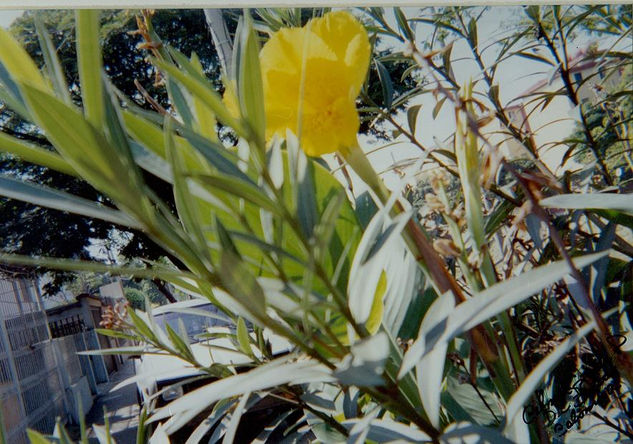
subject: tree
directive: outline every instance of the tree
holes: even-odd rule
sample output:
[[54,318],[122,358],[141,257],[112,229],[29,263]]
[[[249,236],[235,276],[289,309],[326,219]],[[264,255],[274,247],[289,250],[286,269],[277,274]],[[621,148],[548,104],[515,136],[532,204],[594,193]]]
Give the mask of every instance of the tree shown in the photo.
[[612,87],[596,85],[596,93],[599,98],[595,103],[586,103],[582,105],[585,111],[587,127],[592,137],[598,144],[598,150],[594,153],[590,150],[588,136],[582,125],[577,124],[576,130],[570,137],[569,152],[578,161],[586,164],[597,161],[596,156],[604,160],[619,182],[630,179],[633,166],[632,156],[633,122],[632,118],[633,102],[633,96],[628,92],[633,84],[633,68],[631,68],[630,61],[624,61],[623,64],[617,63],[611,69],[605,70],[610,75],[620,75],[620,81]]
[[[1,198],[0,203],[0,250],[10,253],[88,259],[95,259],[91,248],[92,240],[106,240],[111,236],[112,230],[123,230],[129,233],[119,251],[123,257],[156,260],[167,254],[141,233],[101,221],[32,205],[24,202]],[[101,38],[103,46],[104,69],[115,87],[143,108],[152,109],[150,98],[163,107],[169,107],[166,91],[163,86],[156,84],[155,69],[146,61],[147,51],[138,47],[145,40],[137,31],[136,11],[105,11],[101,16]],[[55,47],[74,101],[80,103],[81,86],[77,75],[74,12],[69,10],[49,10],[35,13],[27,12],[12,24],[11,29],[40,67],[44,61],[34,21],[37,16],[49,33]],[[219,86],[220,74],[217,57],[209,38],[203,14],[198,10],[159,10],[153,14],[151,19],[157,33],[166,36],[165,42],[188,55],[194,52],[198,55],[206,75]],[[31,177],[39,183],[95,201],[108,203],[108,199],[84,181],[38,166],[22,162],[4,154],[0,159],[0,172],[15,177]],[[0,131],[50,149],[50,145],[21,117],[4,106],[0,108]],[[146,175],[151,187],[174,209],[173,198],[168,184],[154,176]],[[52,294],[60,290],[60,286],[74,278],[72,273],[55,272],[55,279],[46,285],[46,292]]]

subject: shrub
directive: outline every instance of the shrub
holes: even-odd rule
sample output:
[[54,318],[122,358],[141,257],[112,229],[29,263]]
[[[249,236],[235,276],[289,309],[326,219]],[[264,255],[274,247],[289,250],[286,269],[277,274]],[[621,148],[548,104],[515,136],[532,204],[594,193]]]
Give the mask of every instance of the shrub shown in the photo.
[[[511,121],[500,99],[494,66],[485,66],[477,31],[478,8],[427,10],[410,20],[396,7],[394,29],[379,8],[364,10],[368,29],[403,42],[404,51],[393,50],[392,58],[410,60],[427,75],[428,87],[417,92],[437,98],[436,114],[443,105],[453,105],[456,126],[449,149],[428,150],[416,137],[417,105],[407,105],[408,128],[367,98],[364,82],[370,62],[377,65],[386,108],[394,106],[389,77],[375,58],[365,26],[348,12],[330,12],[304,26],[274,31],[262,48],[250,14],[244,16],[236,33],[234,65],[223,100],[204,76],[198,61],[160,43],[148,20],[140,23],[169,95],[172,108],[151,114],[118,96],[101,74],[96,11],[77,11],[78,51],[83,109],[70,103],[51,50],[46,78],[7,34],[0,32],[0,54],[3,100],[39,127],[54,146],[55,153],[9,138],[2,148],[47,167],[84,178],[117,205],[115,209],[21,180],[1,178],[4,195],[140,229],[184,265],[184,269],[154,263],[152,268],[128,268],[50,259],[2,256],[8,262],[156,277],[217,305],[234,323],[234,349],[253,361],[250,371],[225,362],[203,367],[176,333],[159,331],[150,314],[129,310],[128,331],[102,331],[143,342],[143,347],[180,356],[209,376],[209,384],[155,411],[149,420],[167,420],[153,432],[155,437],[173,433],[213,405],[207,426],[229,441],[254,396],[281,396],[293,406],[294,428],[276,417],[261,437],[283,423],[289,439],[434,441],[456,439],[543,441],[566,433],[597,404],[605,410],[597,418],[614,433],[630,437],[630,385],[633,381],[633,360],[623,344],[630,333],[630,260],[631,196],[619,192],[604,161],[583,170],[601,179],[581,186],[557,177],[540,158],[540,147]],[[423,216],[404,199],[405,184],[389,191],[356,142],[361,120],[355,107],[358,93],[367,106],[424,152],[417,165],[427,160],[460,181],[456,190],[439,174],[423,198],[439,238],[432,239],[425,233]],[[588,17],[609,15],[610,8],[597,7],[526,7],[527,23],[497,43],[498,58],[543,58],[565,80],[562,92],[577,104],[577,90],[569,81],[566,47],[568,34]],[[428,22],[468,47],[483,76],[461,85],[453,74],[451,46],[418,48],[411,24]],[[482,128],[496,120],[503,134],[521,143],[533,161],[519,166],[498,156],[498,147]],[[171,182],[178,212],[174,215],[144,183],[145,172]],[[296,347],[289,355],[273,356],[263,334],[284,337]],[[216,120],[241,139],[236,149],[224,146],[216,134]],[[328,153],[344,165],[342,181],[316,157]],[[296,20],[292,12],[260,10],[263,22]],[[359,194],[348,170],[359,176],[369,192]],[[548,52],[546,57],[527,52],[536,46]],[[542,93],[536,97],[547,107],[551,94]],[[630,23],[611,32],[630,34]],[[588,420],[582,419],[583,430],[590,435]],[[255,327],[249,334],[244,318]]]

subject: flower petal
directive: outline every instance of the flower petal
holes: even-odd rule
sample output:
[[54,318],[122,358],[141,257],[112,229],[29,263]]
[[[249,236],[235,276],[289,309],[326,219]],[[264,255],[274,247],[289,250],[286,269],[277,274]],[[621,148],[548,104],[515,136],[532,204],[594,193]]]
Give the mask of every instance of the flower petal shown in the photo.
[[337,60],[344,63],[347,67],[350,84],[353,88],[354,97],[358,95],[365,79],[369,64],[371,48],[365,28],[353,15],[346,11],[335,11],[327,14],[321,18],[313,20],[311,31],[315,34],[333,51]]
[[340,11],[329,13],[322,17],[311,21],[303,28],[281,29],[269,39],[260,52],[267,126],[266,137],[271,138],[275,133],[284,138],[287,128],[299,137],[302,148],[309,155],[315,156],[336,151],[342,147],[356,144],[356,136],[360,125],[355,103],[367,73],[371,47],[364,27],[349,12]]

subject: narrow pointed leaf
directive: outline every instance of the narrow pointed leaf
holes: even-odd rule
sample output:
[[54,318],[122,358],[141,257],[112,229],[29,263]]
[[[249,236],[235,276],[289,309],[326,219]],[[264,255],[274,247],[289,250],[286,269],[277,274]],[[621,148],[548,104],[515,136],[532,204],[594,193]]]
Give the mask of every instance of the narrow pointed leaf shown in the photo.
[[30,56],[11,35],[8,31],[0,26],[0,62],[15,82],[16,81],[27,83],[43,91],[48,91],[49,89],[39,70]]
[[386,109],[390,109],[392,105],[394,93],[393,84],[388,71],[383,64],[379,61],[375,59],[375,63],[377,70],[378,74],[380,83],[382,88],[383,100],[383,104]]
[[219,95],[211,88],[209,84],[196,77],[193,77],[181,71],[175,66],[159,60],[154,61],[159,68],[178,81],[194,95],[207,104],[215,114],[218,119],[224,124],[234,129],[239,136],[247,136],[246,132],[240,122],[230,114],[228,110],[223,103]]
[[0,133],[0,151],[4,151],[17,156],[22,160],[46,167],[69,175],[76,176],[77,174],[73,168],[60,156],[54,152],[16,138]]
[[265,140],[265,118],[263,84],[259,59],[259,44],[258,37],[252,25],[252,20],[250,15],[246,14],[239,38],[241,41],[239,47],[241,58],[239,66],[239,71],[238,82],[240,105],[243,114],[249,122],[261,147]]
[[238,342],[242,351],[249,356],[253,356],[253,352],[251,348],[250,342],[250,338],[248,332],[245,321],[242,317],[239,317],[237,324],[237,336]]
[[39,14],[34,14],[34,22],[38,37],[40,47],[45,64],[45,66],[48,71],[49,78],[52,82],[57,95],[67,103],[70,104],[71,100],[64,72],[60,62],[57,56],[56,50],[45,27],[40,18]]
[[407,111],[407,120],[408,124],[411,134],[415,135],[416,128],[418,115],[422,105],[414,105],[410,107],[409,107]]
[[193,418],[209,405],[221,399],[278,386],[284,384],[299,384],[311,382],[327,382],[333,380],[329,370],[321,364],[311,360],[303,360],[291,362],[286,358],[282,358],[262,365],[248,372],[225,378],[191,392],[160,409],[151,417],[150,421],[162,419],[181,412],[185,416]]
[[231,444],[234,442],[235,435],[240,421],[243,413],[244,413],[247,402],[250,396],[250,393],[245,393],[241,398],[233,412],[231,416],[231,419],[227,427],[222,443]]
[[594,193],[592,194],[566,194],[549,197],[539,201],[542,206],[554,208],[575,209],[598,209],[622,211],[627,213],[633,215],[633,194],[620,194]]
[[99,19],[100,11],[93,9],[82,9],[76,10],[77,34],[76,38],[77,46],[78,70],[81,84],[82,100],[86,116],[89,122],[97,127],[101,127],[104,117],[104,105],[103,101],[104,95],[102,76],[102,66],[101,51],[99,43]]
[[138,229],[142,228],[140,224],[123,212],[99,205],[91,201],[60,191],[27,182],[20,181],[13,178],[0,175],[0,194],[7,197],[31,203],[37,205],[58,210],[98,219],[133,228]]
[[[422,359],[416,366],[417,379],[420,397],[426,413],[433,426],[440,428],[440,399],[445,362],[448,343],[440,343],[429,352]],[[443,294],[431,305],[420,328],[421,333],[421,337],[431,334],[433,329],[437,327],[439,321],[451,313],[454,308],[454,298],[452,294]],[[403,360],[403,369],[405,363]]]

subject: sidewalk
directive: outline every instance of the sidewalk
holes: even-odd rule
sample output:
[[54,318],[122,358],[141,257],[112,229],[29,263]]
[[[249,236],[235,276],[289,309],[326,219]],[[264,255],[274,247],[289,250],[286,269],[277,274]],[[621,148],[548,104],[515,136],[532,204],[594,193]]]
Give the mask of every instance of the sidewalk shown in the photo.
[[134,444],[136,440],[136,434],[138,422],[139,407],[137,403],[136,384],[132,384],[112,392],[113,387],[120,382],[134,375],[133,359],[124,361],[123,367],[111,375],[109,382],[99,385],[98,389],[100,393],[86,417],[86,424],[89,429],[90,442],[98,443],[92,427],[93,424],[104,425],[104,406],[108,413],[111,434],[118,444]]

